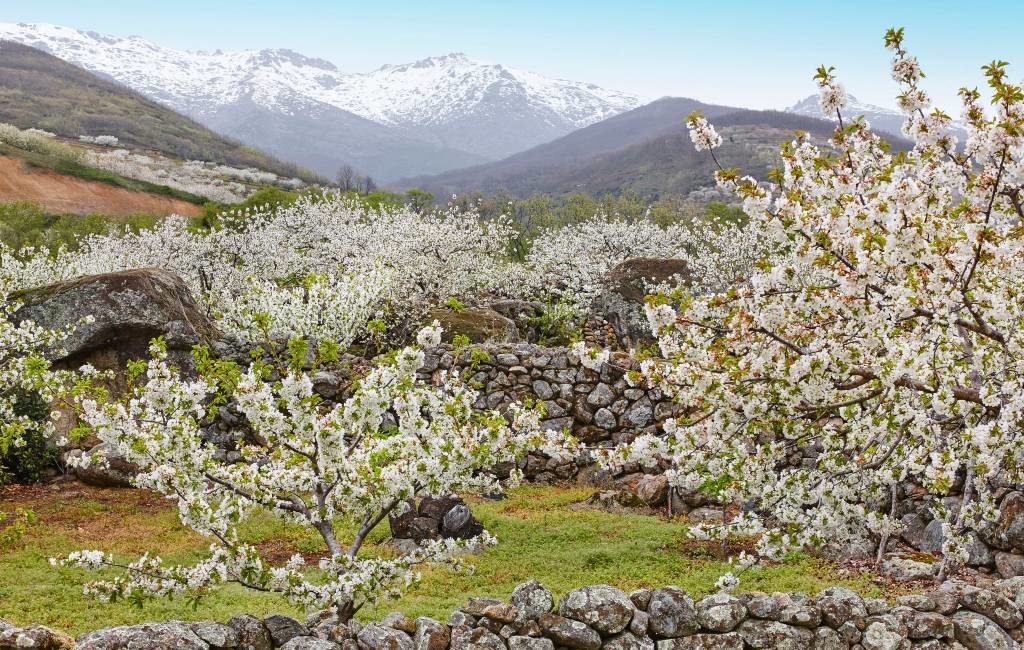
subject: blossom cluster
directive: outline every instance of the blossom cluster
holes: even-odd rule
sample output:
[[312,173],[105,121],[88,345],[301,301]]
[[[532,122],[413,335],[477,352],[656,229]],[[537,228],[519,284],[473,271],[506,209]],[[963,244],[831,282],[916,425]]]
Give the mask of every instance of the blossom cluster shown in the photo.
[[[900,503],[916,484],[929,497],[944,532],[942,575],[965,558],[970,533],[982,531],[996,517],[999,487],[1024,480],[1024,379],[1024,230],[1024,92],[1006,79],[1004,62],[984,68],[992,91],[992,110],[983,110],[978,90],[961,90],[968,135],[962,146],[949,131],[950,117],[929,107],[919,64],[903,47],[903,30],[891,30],[885,37],[914,149],[896,156],[861,118],[844,117],[845,100],[831,70],[818,70],[823,104],[842,122],[824,151],[800,135],[782,148],[782,170],[770,186],[725,168],[716,173],[719,185],[736,192],[753,224],[773,246],[773,255],[723,291],[650,302],[647,315],[659,339],[663,358],[644,362],[642,377],[675,395],[686,415],[668,422],[661,436],[644,436],[614,452],[607,462],[670,460],[669,480],[676,489],[709,491],[726,503],[752,504],[722,527],[729,533],[757,534],[759,553],[862,541],[877,544],[880,559],[891,536],[900,533]],[[715,146],[709,125],[697,119],[690,123],[697,149]],[[956,509],[943,500],[950,494],[961,497]]]

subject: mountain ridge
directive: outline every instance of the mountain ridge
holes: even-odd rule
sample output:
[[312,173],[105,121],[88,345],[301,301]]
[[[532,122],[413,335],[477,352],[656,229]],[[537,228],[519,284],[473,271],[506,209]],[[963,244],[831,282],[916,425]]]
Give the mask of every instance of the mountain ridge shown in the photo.
[[[230,115],[232,105],[251,103],[266,109],[266,123],[280,123],[280,117],[311,120],[329,132],[328,140],[343,141],[343,135],[321,116],[350,114],[394,132],[388,134],[366,125],[354,138],[368,144],[376,137],[409,146],[407,177],[504,157],[643,104],[639,96],[604,89],[592,84],[550,78],[498,64],[485,63],[458,53],[422,59],[412,63],[386,65],[370,72],[344,73],[333,63],[286,49],[242,50],[180,50],[159,46],[137,37],[122,38],[40,23],[0,23],[0,37],[42,49],[64,60],[117,81],[206,125],[212,116]],[[333,173],[329,166],[349,163],[370,172],[397,178],[390,169],[364,164],[360,144],[321,164],[320,173]],[[297,133],[308,132],[314,124],[301,124],[292,129]],[[281,154],[293,155],[307,141]],[[249,143],[273,149],[261,139]]]

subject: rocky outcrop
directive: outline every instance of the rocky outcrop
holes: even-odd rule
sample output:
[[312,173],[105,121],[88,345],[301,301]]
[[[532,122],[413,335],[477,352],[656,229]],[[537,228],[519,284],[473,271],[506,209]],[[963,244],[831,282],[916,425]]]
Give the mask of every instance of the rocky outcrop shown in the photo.
[[[443,622],[424,616],[414,620],[393,612],[379,622],[340,621],[331,611],[314,614],[303,623],[279,614],[261,620],[247,615],[233,617],[227,624],[171,622],[109,628],[82,635],[75,647],[84,650],[140,650],[178,648],[202,650],[245,648],[256,650],[552,650],[563,648],[582,650],[744,650],[763,649],[818,650],[895,650],[904,648],[990,650],[1020,650],[1024,632],[1024,577],[994,583],[989,590],[950,581],[927,594],[901,596],[890,602],[876,598],[864,598],[847,588],[828,588],[814,597],[801,593],[769,593],[712,594],[696,601],[679,588],[641,589],[628,594],[610,585],[595,585],[572,590],[563,596],[555,614],[553,594],[534,580],[517,587],[508,603],[492,598],[472,598]],[[0,621],[0,650],[19,647],[71,648],[71,638],[38,625],[20,629]],[[54,639],[50,645],[14,645],[19,640]]]
[[[121,371],[128,360],[146,357],[150,341],[158,336],[164,338],[169,352],[186,365],[193,345],[210,343],[218,337],[217,329],[200,309],[183,281],[176,275],[163,269],[147,268],[90,276],[21,292],[12,297],[22,303],[14,316],[16,323],[29,320],[48,328],[59,329],[74,325],[74,330],[62,344],[63,350],[52,352],[53,359],[58,365],[73,368],[88,362],[101,369]],[[82,322],[88,316],[92,322]]]
[[451,343],[456,336],[466,336],[471,343],[508,343],[518,341],[520,337],[518,329],[512,320],[490,308],[484,307],[468,307],[457,310],[449,308],[437,308],[430,311],[426,321],[436,320],[442,325],[444,341]]
[[602,279],[603,290],[595,299],[591,308],[592,316],[588,328],[598,328],[605,324],[609,325],[620,348],[627,349],[653,344],[654,339],[644,312],[644,300],[651,288],[663,284],[687,283],[691,273],[684,259],[634,258],[622,262],[608,272]]
[[[113,393],[118,394],[126,389],[124,373],[128,361],[147,357],[151,339],[161,336],[166,344],[170,362],[189,373],[194,366],[191,353],[193,346],[213,343],[219,335],[214,325],[198,306],[184,282],[177,276],[167,270],[151,268],[96,275],[20,292],[13,297],[22,304],[13,316],[16,322],[31,321],[51,329],[74,328],[58,349],[48,351],[55,367],[73,369],[88,364],[100,370],[111,371],[111,379],[104,381]],[[71,449],[70,454],[88,453],[94,457],[103,456],[108,461],[94,463],[77,473],[84,482],[102,486],[125,486],[136,469],[116,455],[110,454],[103,444],[86,451]],[[71,410],[55,405],[62,415],[57,424],[58,434],[65,434],[75,423]]]

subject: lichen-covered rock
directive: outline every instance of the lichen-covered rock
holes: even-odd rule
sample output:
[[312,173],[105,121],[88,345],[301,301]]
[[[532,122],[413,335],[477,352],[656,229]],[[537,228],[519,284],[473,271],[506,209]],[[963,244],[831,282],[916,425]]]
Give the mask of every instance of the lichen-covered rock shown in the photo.
[[852,590],[842,587],[830,587],[821,591],[816,598],[816,603],[821,613],[823,621],[832,628],[839,628],[843,623],[848,621],[856,623],[867,618],[868,614],[862,598]]
[[415,627],[414,646],[415,650],[444,650],[448,647],[451,637],[451,633],[448,626],[428,617],[418,617],[415,621]]
[[836,630],[826,626],[816,628],[814,632],[813,645],[814,650],[848,650],[850,644],[844,640],[841,634]]
[[428,313],[427,322],[438,320],[443,329],[443,335],[445,342],[451,343],[456,336],[465,336],[473,343],[495,342],[500,343],[511,343],[519,340],[519,333],[515,322],[492,309],[484,307],[468,307],[457,311],[449,308],[437,308]]
[[594,585],[570,591],[562,599],[559,606],[559,612],[562,616],[583,622],[604,635],[613,635],[625,630],[633,617],[634,607],[628,596],[620,590],[607,585]]
[[747,609],[738,598],[724,593],[717,593],[705,597],[696,603],[695,607],[699,624],[703,629],[715,632],[728,632],[732,630],[746,617]]
[[340,650],[340,645],[335,642],[310,636],[299,636],[294,637],[281,647],[280,650]]
[[509,650],[554,650],[554,644],[550,639],[544,638],[538,638],[527,636],[515,635],[508,638],[508,644]]
[[1019,650],[1019,645],[1002,629],[990,619],[978,613],[967,611],[960,611],[953,615],[952,619],[954,627],[956,640],[969,650]]
[[238,632],[240,645],[244,650],[272,650],[273,644],[269,631],[260,619],[250,615],[239,615],[231,618],[226,624]]
[[780,622],[767,620],[747,619],[737,627],[736,632],[744,641],[747,647],[756,650],[809,650],[814,636],[813,632],[807,628],[788,625]]
[[161,623],[150,623],[131,626],[114,627],[91,632],[79,638],[75,650],[121,650],[139,648],[150,650],[208,650],[208,644],[192,631],[188,624],[178,621],[172,621]]
[[815,628],[821,623],[821,613],[815,605],[811,604],[794,604],[782,608],[777,618],[780,622],[803,627]]
[[506,646],[504,640],[497,634],[483,627],[477,627],[470,630],[462,628],[453,630],[451,642],[451,650],[505,650]]
[[[64,353],[50,356],[72,368],[94,360],[97,351],[112,351],[116,358],[98,368],[122,371],[128,359],[147,357],[150,340],[163,336],[171,357],[189,366],[189,353],[193,345],[208,344],[220,336],[215,327],[199,307],[184,282],[172,272],[154,267],[88,276],[21,292],[14,296],[22,304],[13,317],[14,322],[32,321],[47,328],[60,329],[80,323],[61,346]],[[79,323],[85,317],[91,317],[93,322]]]
[[212,621],[203,621],[191,624],[191,628],[193,632],[214,649],[223,649],[238,648],[241,643],[241,637],[238,631],[231,626]]
[[309,632],[308,628],[298,621],[288,616],[277,614],[273,614],[263,619],[263,623],[269,633],[274,646],[279,647],[283,645],[296,636],[309,636]]
[[1024,553],[1024,493],[1017,491],[1011,491],[1005,495],[999,504],[999,516],[992,526],[983,532],[983,536],[990,544],[1003,551],[1014,551]]
[[5,621],[0,620],[0,650],[69,650],[74,647],[75,642],[73,638],[65,633],[40,625],[31,625],[25,628],[19,628]]
[[517,607],[529,619],[537,619],[543,614],[550,612],[554,605],[553,597],[550,591],[534,580],[517,585],[511,595],[511,603]]
[[639,637],[630,632],[624,632],[607,640],[602,646],[602,650],[655,650],[655,642],[649,638]]
[[743,638],[738,633],[731,632],[718,634],[696,634],[685,637],[657,641],[657,650],[743,650],[744,646]]
[[1023,618],[1020,610],[1016,604],[1003,596],[992,591],[971,587],[963,589],[961,596],[961,604],[965,608],[983,615],[992,620],[1005,629],[1012,629],[1021,625]]
[[1009,578],[1019,576],[1024,576],[1024,554],[998,551],[994,553],[994,563],[999,574],[1004,578]]
[[581,650],[596,650],[601,647],[601,638],[599,633],[584,623],[563,617],[555,614],[548,613],[540,616],[538,622],[545,635],[551,639],[558,645]]
[[914,640],[925,639],[937,639],[952,638],[954,633],[952,622],[948,617],[936,612],[913,612],[906,618],[907,630],[907,637]]
[[689,270],[685,260],[677,259],[633,258],[624,261],[609,271],[601,280],[604,290],[594,299],[591,311],[613,327],[618,344],[625,349],[653,341],[653,335],[644,313],[644,298],[652,284],[658,284],[678,279],[685,282],[689,277]]
[[654,591],[651,596],[647,610],[650,617],[649,626],[649,633],[655,638],[665,639],[686,636],[697,632],[700,627],[692,598],[682,590],[674,587],[666,587]]
[[413,640],[404,632],[379,624],[370,624],[365,626],[358,632],[357,637],[358,644],[361,650],[414,650]]

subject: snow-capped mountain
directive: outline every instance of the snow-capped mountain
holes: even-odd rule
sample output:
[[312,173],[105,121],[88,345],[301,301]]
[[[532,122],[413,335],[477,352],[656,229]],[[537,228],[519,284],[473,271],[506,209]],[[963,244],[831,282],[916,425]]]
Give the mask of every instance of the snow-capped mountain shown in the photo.
[[[893,134],[900,135],[905,118],[904,114],[897,110],[881,106],[860,102],[853,95],[848,95],[849,107],[843,112],[856,116],[863,115],[868,122],[873,128]],[[823,115],[819,102],[819,95],[814,94],[783,110],[787,112],[818,118],[824,117],[834,121],[836,117]]]
[[[844,112],[852,116],[864,116],[872,128],[902,137],[902,128],[906,118],[904,114],[898,110],[859,101],[852,95],[848,95],[849,106]],[[819,102],[819,96],[815,94],[808,97],[785,109],[786,112],[794,113],[817,118],[823,117]],[[951,128],[952,132],[962,141],[966,135],[966,128],[960,122],[954,122]],[[823,116],[831,120],[835,120],[834,116]]]
[[[579,82],[549,79],[533,73],[478,61],[461,54],[451,54],[402,65],[389,65],[367,73],[345,73],[330,62],[281,49],[235,51],[187,51],[159,46],[137,37],[122,38],[46,24],[0,23],[0,37],[35,47],[102,76],[110,78],[203,123],[287,158],[285,149],[322,148],[320,142],[289,142],[288,137],[314,137],[315,127],[328,130],[326,138],[336,146],[347,139],[331,124],[344,123],[347,130],[355,130],[346,158],[314,162],[321,172],[334,173],[327,166],[345,162],[387,178],[424,173],[503,157],[644,104],[642,98]],[[370,161],[377,137],[388,141],[406,160],[389,163]],[[404,154],[400,151],[406,141],[414,151]],[[269,125],[286,132],[264,133]]]

